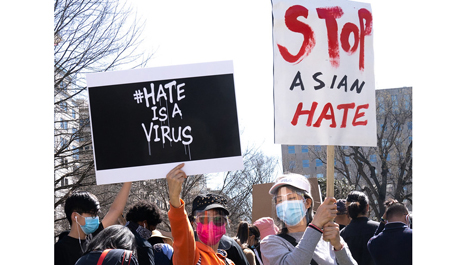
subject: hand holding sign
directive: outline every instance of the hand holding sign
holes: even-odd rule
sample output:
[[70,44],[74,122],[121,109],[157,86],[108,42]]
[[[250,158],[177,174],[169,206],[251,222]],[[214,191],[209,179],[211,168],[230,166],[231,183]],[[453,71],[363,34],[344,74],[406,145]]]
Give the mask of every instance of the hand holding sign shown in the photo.
[[185,164],[181,163],[170,171],[166,176],[168,186],[170,203],[173,207],[177,208],[181,206],[180,198],[180,194],[182,190],[182,186],[184,181],[187,177],[186,173],[182,170]]
[[336,251],[341,250],[342,246],[340,239],[340,235],[339,226],[337,223],[333,222],[329,222],[324,225],[322,239],[325,241],[329,241]]
[[324,201],[318,208],[314,217],[311,223],[318,227],[319,228],[323,228],[325,224],[333,220],[336,216],[337,212],[336,199],[332,197],[327,197]]

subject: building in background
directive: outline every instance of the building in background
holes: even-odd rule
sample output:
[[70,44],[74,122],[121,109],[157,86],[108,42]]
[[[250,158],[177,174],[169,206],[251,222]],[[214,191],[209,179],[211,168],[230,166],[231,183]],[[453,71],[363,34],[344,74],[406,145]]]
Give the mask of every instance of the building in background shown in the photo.
[[[395,198],[406,203],[411,209],[412,201],[412,87],[401,87],[403,88],[384,89],[376,90],[377,132],[377,147],[365,147],[335,146],[335,158],[333,162],[335,167],[335,179],[344,181],[354,189],[366,191],[367,195],[373,197],[373,207],[377,207],[381,213],[381,200],[374,197],[389,198]],[[326,146],[308,145],[282,145],[282,161],[283,171],[298,173],[310,177],[321,178],[326,177]]]
[[[79,158],[79,142],[77,136],[79,126],[78,121],[79,109],[76,103],[73,99],[71,85],[71,80],[64,78],[64,72],[60,69],[55,69],[54,103],[54,169],[55,191],[55,202],[61,198],[69,191],[68,187],[75,181],[74,176],[74,172],[77,166],[77,162]],[[57,208],[55,211],[56,216],[61,215],[62,209]]]

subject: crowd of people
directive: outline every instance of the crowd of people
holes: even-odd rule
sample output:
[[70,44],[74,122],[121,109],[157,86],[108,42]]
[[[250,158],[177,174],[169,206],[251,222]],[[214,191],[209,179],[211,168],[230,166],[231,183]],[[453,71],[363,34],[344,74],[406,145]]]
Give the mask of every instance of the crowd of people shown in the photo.
[[361,191],[352,191],[344,199],[326,198],[314,212],[315,201],[312,195],[311,186],[306,177],[298,174],[285,174],[277,178],[269,193],[272,197],[276,217],[263,217],[252,223],[240,221],[235,237],[226,236],[226,230],[229,225],[229,213],[226,197],[215,194],[198,195],[193,201],[191,213],[186,213],[184,200],[180,196],[183,184],[187,176],[183,169],[184,164],[179,164],[166,175],[170,207],[168,214],[172,237],[165,236],[156,229],[162,221],[158,207],[153,203],[143,200],[136,203],[130,207],[124,218],[122,214],[125,208],[131,186],[130,182],[124,183],[109,210],[101,221],[98,217],[100,206],[98,198],[88,192],[74,192],[67,199],[64,206],[65,213],[71,229],[62,233],[55,245],[55,265],[122,264],[168,264],[281,265],[338,265],[354,264],[397,265],[412,264],[412,231],[409,213],[405,205],[395,200],[385,202],[386,210],[380,223],[368,219],[369,207],[368,197]]

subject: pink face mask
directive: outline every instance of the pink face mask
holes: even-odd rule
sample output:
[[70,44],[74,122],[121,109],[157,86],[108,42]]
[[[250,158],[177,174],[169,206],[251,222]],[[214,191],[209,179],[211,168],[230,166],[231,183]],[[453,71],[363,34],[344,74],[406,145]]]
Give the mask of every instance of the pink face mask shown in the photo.
[[200,241],[209,246],[211,246],[217,244],[221,238],[226,232],[226,228],[224,223],[222,226],[215,226],[213,222],[209,222],[208,224],[204,224],[197,222],[197,233],[200,240]]

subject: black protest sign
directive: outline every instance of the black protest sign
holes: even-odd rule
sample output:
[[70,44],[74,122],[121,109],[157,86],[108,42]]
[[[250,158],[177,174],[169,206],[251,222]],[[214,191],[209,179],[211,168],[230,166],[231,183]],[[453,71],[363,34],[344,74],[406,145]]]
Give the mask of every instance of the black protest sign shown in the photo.
[[[201,69],[193,74],[189,65],[184,70],[187,74],[181,77],[180,66],[173,66],[175,74],[161,75],[154,75],[154,71],[160,72],[163,68],[153,68],[145,69],[147,79],[139,82],[137,77],[130,78],[133,82],[107,84],[107,81],[97,86],[88,86],[96,171],[98,183],[124,182],[124,178],[129,180],[150,179],[164,177],[171,167],[181,162],[193,164],[192,172],[184,171],[190,174],[217,172],[212,165],[223,159],[232,161],[229,170],[233,170],[242,167],[242,163],[233,73],[224,73],[210,74],[205,71],[205,75],[199,76]],[[156,172],[157,165],[166,165],[161,172],[148,176],[152,172]],[[138,70],[120,73],[124,75],[140,75]],[[102,172],[107,172],[106,180],[100,180]],[[144,171],[147,166],[155,166],[155,170],[148,169]],[[154,76],[167,79],[150,80]],[[196,163],[200,161],[208,161],[205,163]],[[135,175],[130,179],[129,174]],[[120,77],[125,80],[129,78]]]

